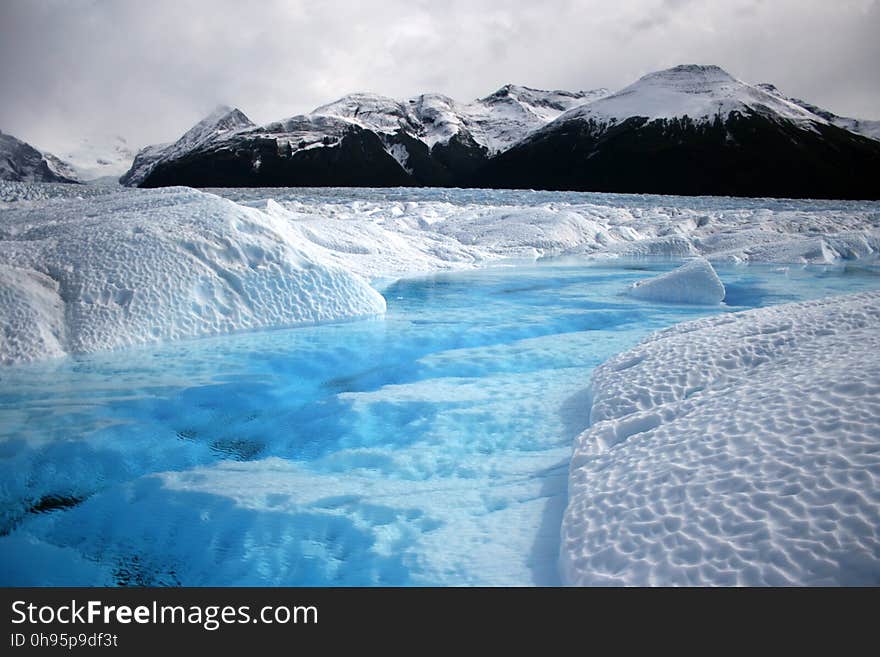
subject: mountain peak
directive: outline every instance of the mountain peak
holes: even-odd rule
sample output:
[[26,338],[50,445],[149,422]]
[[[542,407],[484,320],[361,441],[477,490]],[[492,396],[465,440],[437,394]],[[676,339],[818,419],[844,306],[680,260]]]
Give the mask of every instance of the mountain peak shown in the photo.
[[559,93],[561,92],[548,91],[536,89],[521,85],[507,83],[492,93],[485,97],[480,99],[480,102],[489,103],[510,99],[514,101],[526,102],[530,99]]
[[742,84],[718,65],[706,65],[689,64],[680,65],[667,69],[650,73],[641,77],[635,84],[640,85],[647,84],[668,87],[684,93],[704,93],[720,86]]
[[187,131],[175,144],[182,146],[193,147],[220,134],[246,128],[254,127],[254,123],[240,110],[224,105],[218,105],[213,111]]
[[411,130],[416,129],[416,121],[409,109],[404,103],[393,98],[373,93],[357,92],[348,94],[337,100],[317,108],[310,114],[314,116],[325,116],[338,117],[384,133],[392,133],[402,128]]
[[716,117],[725,118],[732,112],[758,113],[796,122],[824,122],[823,118],[792,102],[765,86],[754,86],[738,80],[717,65],[682,65],[648,74],[616,93],[576,108],[562,115],[557,121],[586,120],[605,125],[621,122],[634,116],[650,120],[686,117],[697,121],[712,120]]

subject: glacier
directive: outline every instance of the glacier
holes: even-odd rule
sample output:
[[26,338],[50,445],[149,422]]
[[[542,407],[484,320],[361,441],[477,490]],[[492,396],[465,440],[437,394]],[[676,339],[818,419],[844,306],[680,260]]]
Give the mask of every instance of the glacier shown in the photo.
[[[7,366],[0,369],[1,581],[6,584],[212,585],[874,584],[880,556],[876,445],[880,211],[877,203],[445,189],[131,189],[0,182],[0,349]],[[632,295],[646,280],[690,292],[684,296]]]
[[880,210],[874,202],[746,200],[566,193],[488,192],[459,193],[453,202],[445,190],[256,189],[198,190],[183,188],[145,190],[4,182],[0,186],[0,197],[5,199],[0,227],[0,262],[6,298],[2,319],[4,330],[16,337],[0,345],[0,361],[9,363],[164,340],[382,314],[385,300],[369,283],[443,270],[471,268],[508,259],[562,256],[615,257],[703,257],[714,263],[769,262],[811,264],[874,259],[880,250]]

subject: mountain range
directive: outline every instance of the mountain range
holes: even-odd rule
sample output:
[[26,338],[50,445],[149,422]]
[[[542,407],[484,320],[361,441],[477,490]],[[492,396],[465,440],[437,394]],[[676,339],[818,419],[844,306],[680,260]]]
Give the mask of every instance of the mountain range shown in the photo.
[[[621,90],[546,91],[511,84],[466,105],[439,94],[424,94],[404,101],[367,93],[351,94],[311,112],[257,126],[241,110],[220,106],[173,143],[149,146],[139,151],[120,182],[132,186],[431,186],[513,188],[652,193],[827,198],[880,198],[880,122],[842,117],[804,101],[786,96],[770,84],[749,85],[716,66],[684,65],[648,74]],[[75,173],[46,155],[48,169],[68,179]]]

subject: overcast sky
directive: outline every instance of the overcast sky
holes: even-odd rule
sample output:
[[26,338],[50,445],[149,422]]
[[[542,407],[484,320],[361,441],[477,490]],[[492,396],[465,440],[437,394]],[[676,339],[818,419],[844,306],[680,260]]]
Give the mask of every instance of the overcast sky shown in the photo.
[[351,91],[371,91],[402,98],[433,90],[464,101],[480,97],[509,82],[541,88],[582,89],[625,86],[647,72],[683,63],[715,63],[746,82],[772,82],[788,95],[797,96],[844,115],[880,119],[880,0],[618,0],[614,2],[586,0],[373,0],[262,0],[0,0],[0,129],[48,149],[63,150],[84,135],[119,133],[136,146],[174,139],[219,103],[237,106],[258,123],[302,113]]

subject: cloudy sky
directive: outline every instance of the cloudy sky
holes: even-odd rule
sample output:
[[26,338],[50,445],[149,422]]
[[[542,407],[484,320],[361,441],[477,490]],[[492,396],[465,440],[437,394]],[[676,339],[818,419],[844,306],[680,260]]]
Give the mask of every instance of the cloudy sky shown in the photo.
[[135,146],[174,139],[220,102],[238,107],[258,123],[302,113],[351,91],[372,91],[401,98],[432,90],[463,100],[484,96],[508,81],[540,88],[582,89],[626,86],[644,73],[682,63],[715,63],[747,82],[772,82],[787,94],[800,97],[844,115],[880,119],[880,0],[615,0],[496,0],[262,0],[0,0],[0,129],[44,148],[63,150],[84,135],[122,134]]

